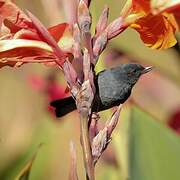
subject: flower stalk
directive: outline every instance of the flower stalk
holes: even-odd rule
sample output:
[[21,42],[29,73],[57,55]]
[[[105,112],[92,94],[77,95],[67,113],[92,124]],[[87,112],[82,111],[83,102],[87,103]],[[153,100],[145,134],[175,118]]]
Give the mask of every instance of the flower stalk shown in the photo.
[[[133,28],[140,33],[141,38],[148,47],[159,49],[165,49],[173,46],[176,42],[174,35],[175,31],[179,29],[180,25],[179,21],[177,21],[178,15],[174,9],[180,8],[180,3],[171,4],[170,1],[168,6],[161,7],[160,4],[155,1],[145,3],[145,1],[128,0],[120,16],[114,20],[108,25],[109,8],[106,5],[103,11],[96,26],[95,33],[91,34],[91,28],[92,20],[89,8],[91,0],[80,0],[74,1],[75,5],[72,14],[73,17],[69,24],[65,23],[46,29],[40,21],[28,11],[26,16],[12,1],[2,1],[0,8],[2,12],[7,9],[12,9],[12,14],[2,13],[2,27],[0,30],[3,31],[3,26],[9,30],[1,33],[4,36],[0,37],[0,67],[9,66],[15,67],[30,62],[42,63],[47,65],[51,64],[56,65],[63,71],[70,92],[75,101],[80,117],[81,143],[82,147],[84,164],[86,173],[86,180],[95,180],[95,165],[102,154],[107,147],[111,140],[111,136],[118,122],[121,109],[121,104],[116,110],[111,117],[106,123],[102,129],[98,130],[97,125],[100,118],[98,113],[92,111],[93,104],[94,100],[97,96],[94,82],[95,76],[94,68],[98,61],[99,57],[106,47],[109,41],[117,36],[121,33],[128,27]],[[70,179],[74,180],[78,179],[76,168],[76,159],[75,148],[71,144],[71,166]],[[58,45],[64,37],[66,42],[70,42],[70,46],[66,49]],[[14,26],[8,26],[12,24]]]
[[93,158],[92,155],[90,142],[88,128],[88,119],[90,119],[86,115],[82,113],[81,115],[80,113],[80,118],[81,134],[81,141],[83,152],[84,163],[86,171],[86,179],[89,180],[93,180],[95,179],[94,170]]

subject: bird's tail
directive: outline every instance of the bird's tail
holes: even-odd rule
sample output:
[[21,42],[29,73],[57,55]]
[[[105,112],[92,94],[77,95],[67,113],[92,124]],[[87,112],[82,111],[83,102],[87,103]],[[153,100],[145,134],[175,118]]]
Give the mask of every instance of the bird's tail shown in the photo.
[[50,105],[55,108],[55,112],[57,117],[61,117],[71,112],[76,109],[76,107],[75,100],[71,97],[66,97],[68,98],[60,99],[56,100],[51,102]]

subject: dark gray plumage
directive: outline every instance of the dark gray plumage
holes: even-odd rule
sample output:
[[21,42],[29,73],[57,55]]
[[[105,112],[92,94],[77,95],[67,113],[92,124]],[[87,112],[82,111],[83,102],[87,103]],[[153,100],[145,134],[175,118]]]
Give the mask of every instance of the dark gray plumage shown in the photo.
[[[136,83],[142,74],[149,72],[152,68],[152,67],[145,68],[142,66],[138,64],[123,64],[123,65],[113,68],[102,71],[98,73],[95,79],[95,83],[97,91],[94,101],[92,109],[93,112],[97,112],[108,109],[114,106],[116,106],[123,103],[127,100],[131,93],[131,91],[133,87]],[[56,117],[60,117],[76,109],[75,100],[71,97],[66,97],[68,98],[61,99],[51,102],[51,106],[55,107]]]

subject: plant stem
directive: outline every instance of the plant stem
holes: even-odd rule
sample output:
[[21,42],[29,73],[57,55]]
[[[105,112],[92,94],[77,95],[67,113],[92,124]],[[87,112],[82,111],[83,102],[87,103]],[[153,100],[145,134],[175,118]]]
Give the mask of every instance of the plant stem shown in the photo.
[[92,155],[90,143],[89,137],[88,126],[88,115],[86,115],[82,113],[81,115],[80,113],[80,118],[81,134],[81,142],[83,151],[83,155],[84,163],[86,171],[86,179],[89,180],[93,180],[95,179],[94,174],[94,167]]

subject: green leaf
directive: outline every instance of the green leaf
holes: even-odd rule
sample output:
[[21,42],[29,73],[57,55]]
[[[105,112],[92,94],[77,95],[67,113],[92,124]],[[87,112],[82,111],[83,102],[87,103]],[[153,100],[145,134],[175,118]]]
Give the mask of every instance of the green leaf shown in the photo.
[[24,166],[19,173],[15,179],[16,180],[28,180],[30,175],[31,169],[34,161],[36,157],[40,147],[43,145],[41,143],[38,147],[38,149],[34,153],[32,157]]
[[169,179],[176,180],[180,180],[179,166],[180,168],[180,155],[179,157],[180,149],[180,138],[174,134],[171,130],[167,128],[162,124],[156,121],[151,117],[150,117],[144,112],[137,108],[133,108],[132,115],[130,121],[129,138],[129,174],[130,180],[171,180]]

